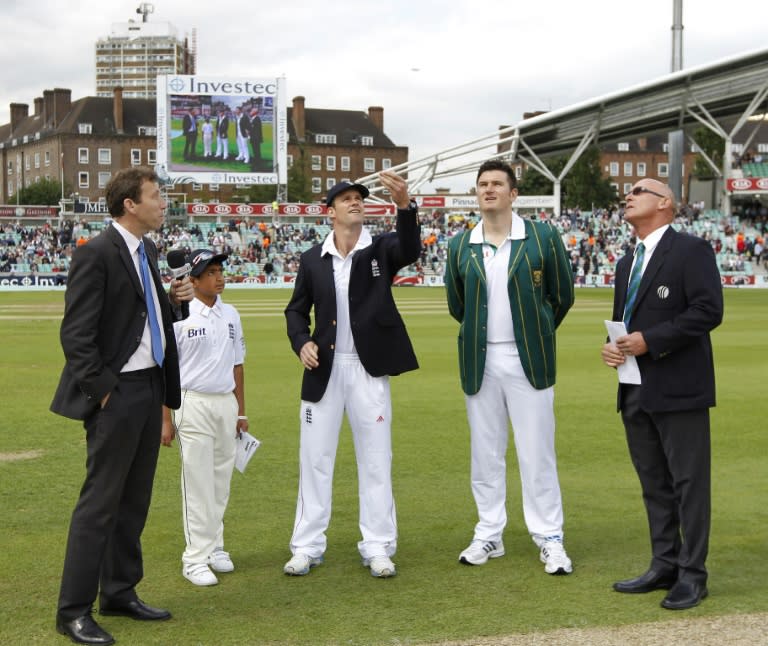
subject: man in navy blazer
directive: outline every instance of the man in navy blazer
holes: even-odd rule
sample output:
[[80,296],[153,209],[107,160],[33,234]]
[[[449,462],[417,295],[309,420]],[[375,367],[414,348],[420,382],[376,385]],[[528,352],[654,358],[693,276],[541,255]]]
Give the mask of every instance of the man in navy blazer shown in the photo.
[[614,590],[625,593],[643,593],[658,589],[670,590],[660,605],[668,609],[685,609],[698,605],[707,595],[707,558],[711,515],[710,438],[709,408],[715,405],[715,375],[710,332],[722,322],[723,302],[721,281],[712,246],[704,239],[677,232],[670,226],[676,209],[672,190],[657,180],[646,179],[639,181],[627,195],[624,219],[633,226],[639,241],[634,254],[620,259],[616,271],[613,320],[626,322],[628,334],[602,346],[603,363],[614,368],[624,363],[626,356],[636,357],[641,375],[641,385],[620,384],[617,405],[622,414],[630,455],[640,481],[650,529],[652,557],[648,571],[637,577],[615,583]]
[[[290,344],[305,368],[301,391],[300,480],[294,531],[289,545],[293,555],[283,569],[287,575],[304,575],[321,562],[326,548],[326,531],[331,515],[331,490],[336,449],[345,410],[352,430],[358,465],[361,540],[357,545],[364,564],[376,578],[395,576],[395,567],[391,560],[396,550],[397,530],[391,480],[391,409],[389,377],[419,367],[405,325],[396,307],[391,290],[393,278],[400,269],[416,261],[422,248],[416,206],[409,198],[405,181],[394,173],[382,172],[379,178],[398,208],[396,231],[373,238],[363,226],[365,212],[363,200],[370,193],[365,186],[342,181],[329,191],[326,202],[333,229],[323,243],[302,254],[292,297],[285,311]],[[310,312],[314,308],[315,327],[310,333]]]
[[[142,620],[163,620],[171,617],[168,611],[148,606],[138,598],[135,588],[144,575],[140,539],[148,512],[160,441],[163,403],[172,409],[180,406],[180,379],[171,305],[162,284],[157,265],[157,249],[146,233],[160,228],[166,203],[160,192],[157,175],[151,169],[136,167],[117,172],[106,187],[106,198],[114,223],[74,252],[68,276],[60,338],[66,361],[50,410],[58,414],[83,421],[86,432],[87,461],[85,479],[70,524],[58,604],[57,630],[79,644],[110,644],[115,641],[91,616],[95,599],[99,595],[101,615],[121,615]],[[174,301],[189,300],[194,292],[188,278],[182,284],[175,280],[171,297]],[[147,259],[147,282],[142,277],[142,248]],[[153,315],[159,329],[153,340]]]

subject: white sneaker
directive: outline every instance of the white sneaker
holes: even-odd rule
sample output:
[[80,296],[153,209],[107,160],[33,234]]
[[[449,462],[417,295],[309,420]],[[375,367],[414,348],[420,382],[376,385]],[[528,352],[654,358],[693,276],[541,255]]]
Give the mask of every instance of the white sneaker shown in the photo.
[[210,586],[218,584],[218,580],[207,564],[199,564],[185,565],[183,568],[182,573],[184,577],[195,585],[200,586]]
[[208,563],[214,571],[224,573],[231,572],[235,569],[229,553],[225,551],[222,547],[216,547],[208,558]]
[[368,559],[363,559],[363,567],[369,567],[371,575],[375,577],[384,578],[392,577],[396,575],[396,570],[395,565],[390,558],[384,555],[375,556]]
[[283,569],[284,573],[288,575],[299,576],[307,575],[310,571],[310,569],[323,563],[323,557],[311,557],[302,553],[296,553],[285,565]]
[[459,556],[459,562],[470,565],[482,565],[486,563],[489,558],[498,558],[505,554],[504,546],[502,541],[493,541],[473,540],[470,544]]
[[565,551],[562,538],[558,536],[546,537],[540,545],[540,561],[545,564],[545,573],[552,575],[563,575],[570,574],[573,570],[572,563]]

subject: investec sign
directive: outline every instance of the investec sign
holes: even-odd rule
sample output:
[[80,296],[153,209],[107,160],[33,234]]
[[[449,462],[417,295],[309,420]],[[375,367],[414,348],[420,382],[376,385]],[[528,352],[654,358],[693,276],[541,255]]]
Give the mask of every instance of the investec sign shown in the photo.
[[738,178],[728,179],[726,182],[726,190],[729,192],[763,192],[768,191],[768,177],[760,177],[758,178],[752,177],[750,178]]

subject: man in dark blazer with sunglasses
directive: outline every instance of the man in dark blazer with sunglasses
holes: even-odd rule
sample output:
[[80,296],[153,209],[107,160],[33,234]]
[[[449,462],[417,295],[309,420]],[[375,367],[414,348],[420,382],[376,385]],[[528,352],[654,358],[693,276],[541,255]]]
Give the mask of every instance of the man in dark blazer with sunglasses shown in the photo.
[[627,195],[624,219],[634,227],[638,240],[634,254],[623,257],[617,265],[612,321],[625,321],[628,334],[602,346],[603,363],[615,368],[623,364],[626,357],[636,357],[642,384],[620,384],[617,403],[624,424],[630,455],[639,478],[650,529],[652,557],[648,571],[640,576],[614,583],[615,591],[625,593],[644,593],[659,589],[669,590],[661,604],[663,608],[680,610],[697,606],[708,594],[706,560],[708,549],[711,513],[710,438],[709,408],[715,405],[715,376],[710,332],[723,321],[723,301],[721,281],[713,249],[707,240],[677,232],[670,226],[675,216],[674,193],[660,181],[646,179],[639,181]]

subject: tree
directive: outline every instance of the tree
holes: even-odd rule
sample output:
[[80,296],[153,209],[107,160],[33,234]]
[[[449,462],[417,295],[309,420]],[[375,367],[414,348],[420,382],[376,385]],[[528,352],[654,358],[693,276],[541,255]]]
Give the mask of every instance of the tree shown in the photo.
[[288,179],[287,190],[289,200],[295,202],[313,202],[315,198],[312,192],[311,181],[309,169],[309,156],[307,155],[303,144],[300,144],[298,154],[294,159],[293,164],[288,171]]
[[[725,145],[724,139],[708,128],[702,126],[695,131],[693,135],[694,140],[699,149],[705,153],[714,163],[718,168],[722,168]],[[713,170],[701,154],[697,154],[695,162],[691,174],[699,179],[712,179],[715,175]]]
[[586,210],[594,208],[607,208],[615,204],[618,199],[615,188],[611,186],[610,178],[604,176],[601,165],[601,152],[599,147],[595,145],[587,149],[574,165],[564,179],[562,184],[563,204],[566,208],[579,207]]
[[[533,168],[529,166],[518,183],[518,190],[521,195],[553,195],[553,182]],[[565,165],[566,161],[566,157],[558,157],[546,161],[547,166],[556,177]]]
[[[24,187],[15,195],[9,197],[8,204],[52,206],[58,206],[62,195],[62,190],[60,182],[52,179],[42,179]],[[65,182],[63,194],[69,195],[71,190]]]

